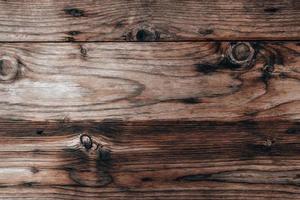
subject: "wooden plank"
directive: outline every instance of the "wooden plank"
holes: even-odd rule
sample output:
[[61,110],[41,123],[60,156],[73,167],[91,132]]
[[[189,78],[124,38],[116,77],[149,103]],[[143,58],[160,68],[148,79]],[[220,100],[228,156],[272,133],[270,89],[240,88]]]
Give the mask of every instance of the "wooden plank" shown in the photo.
[[160,121],[127,123],[122,121],[82,122],[71,123],[14,121],[2,121],[0,125],[1,130],[0,151],[0,199],[75,199],[205,199],[252,199],[299,199],[300,147],[300,123],[284,121],[263,122],[253,121],[225,122]]
[[[250,119],[261,120],[293,120],[298,121],[300,117],[299,91],[300,87],[299,76],[300,53],[299,43],[293,42],[281,42],[239,43],[200,42],[196,43],[103,43],[57,44],[53,43],[41,44],[0,44],[1,75],[0,92],[0,118],[7,119],[38,121],[44,121],[49,120],[60,121],[118,119],[131,121],[142,120],[174,120],[183,119],[205,121],[234,121]],[[235,47],[242,45],[241,52],[245,46],[244,53],[249,54],[249,60],[240,62],[231,58],[233,50],[239,52]],[[247,53],[247,47],[254,51]],[[240,53],[238,59],[243,59]]]
[[222,40],[300,40],[300,4],[298,0],[269,0],[265,1],[255,0],[251,1],[245,0],[190,0],[186,1],[176,0],[151,1],[147,0],[135,0],[131,1],[115,0],[103,0],[99,1],[89,0],[62,0],[58,1],[52,0],[28,0],[24,1],[14,0],[0,0],[0,41],[125,41],[152,41],[205,40],[209,39]]

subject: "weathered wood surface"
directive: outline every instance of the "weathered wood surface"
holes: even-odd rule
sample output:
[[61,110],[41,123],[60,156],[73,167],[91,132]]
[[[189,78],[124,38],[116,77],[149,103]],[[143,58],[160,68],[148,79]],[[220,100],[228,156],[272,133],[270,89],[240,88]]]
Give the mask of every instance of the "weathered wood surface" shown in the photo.
[[0,44],[1,69],[0,84],[0,117],[6,119],[18,119],[34,121],[43,121],[47,120],[64,121],[118,119],[131,121],[152,120],[176,120],[180,119],[204,121],[235,121],[251,119],[256,120],[293,120],[298,121],[300,117],[300,59],[299,55],[300,49],[299,43],[293,42],[266,42],[251,43],[254,52],[249,64],[242,64],[232,63],[228,51],[236,44],[213,42],[200,42],[196,43],[118,43],[42,44]]
[[300,42],[300,1],[296,0],[229,0],[184,0],[97,0],[40,0],[0,0],[0,200],[37,199],[61,200],[128,199],[154,199],[169,200],[180,199],[223,200],[300,199]]
[[223,40],[296,40],[300,40],[300,2],[296,0],[250,0],[184,0],[135,0],[131,1],[121,0],[84,0],[59,0],[28,0],[24,1],[16,0],[0,0],[0,41],[115,41],[145,41],[162,40],[166,41],[191,40],[204,40],[208,39]]
[[[70,123],[66,122],[59,123],[55,122],[3,121],[0,124],[1,129],[0,134],[0,199],[72,199],[77,200],[90,199],[231,199],[259,200],[264,199],[300,199],[299,185],[300,163],[299,157],[300,149],[300,124],[295,122],[280,121],[266,122],[242,121],[238,122],[206,122],[176,121],[170,122],[166,121],[138,122],[130,123],[121,121],[83,122]],[[84,138],[81,143],[82,134],[87,134],[91,139],[91,143]]]

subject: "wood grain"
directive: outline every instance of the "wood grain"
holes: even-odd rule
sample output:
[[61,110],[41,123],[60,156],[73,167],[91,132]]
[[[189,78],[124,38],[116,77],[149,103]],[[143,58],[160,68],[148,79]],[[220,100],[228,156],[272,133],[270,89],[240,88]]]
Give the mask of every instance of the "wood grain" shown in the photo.
[[263,1],[255,0],[213,0],[209,1],[203,0],[164,0],[160,1],[152,0],[135,0],[131,1],[117,0],[101,0],[97,1],[91,0],[62,0],[58,1],[52,0],[28,0],[24,1],[14,0],[0,0],[0,41],[68,41],[167,41],[205,40],[209,39],[218,40],[300,40],[300,4],[298,0],[267,0]]
[[236,44],[224,42],[200,42],[196,43],[113,43],[97,44],[91,43],[69,44],[26,44],[18,43],[0,44],[0,59],[2,63],[1,73],[3,77],[0,83],[0,118],[7,119],[38,121],[45,121],[49,120],[60,121],[118,119],[130,121],[149,120],[174,120],[183,119],[187,120],[210,121],[269,120],[293,120],[298,121],[300,117],[299,91],[300,87],[299,77],[300,51],[299,44],[295,42],[255,42],[250,44],[255,51],[253,59],[247,64],[237,64],[231,60],[227,50]]
[[[276,199],[299,199],[300,149],[300,124],[296,122],[280,121],[266,122],[250,121],[228,122],[159,121],[137,122],[112,121],[106,120],[98,123],[85,121],[60,123],[54,122],[4,121],[0,122],[0,199],[115,199],[243,199],[247,200]],[[81,134],[88,134],[93,144],[91,149],[86,149],[80,142]]]
[[211,0],[160,0],[97,0],[39,0],[0,0],[0,200],[57,200],[139,199],[182,200],[264,200],[300,199],[300,136],[300,0],[252,0]]

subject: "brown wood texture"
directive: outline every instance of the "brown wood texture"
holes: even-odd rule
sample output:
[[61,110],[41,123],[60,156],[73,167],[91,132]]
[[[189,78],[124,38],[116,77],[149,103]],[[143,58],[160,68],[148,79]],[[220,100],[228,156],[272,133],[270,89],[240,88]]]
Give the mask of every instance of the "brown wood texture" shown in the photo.
[[162,41],[205,40],[209,39],[222,40],[300,40],[300,4],[298,0],[231,0],[227,1],[221,0],[160,0],[135,0],[131,1],[123,0],[84,0],[62,0],[58,1],[52,0],[8,0],[0,0],[0,41],[116,41]]
[[300,134],[300,0],[213,0],[209,1],[201,0],[51,0],[0,0],[0,200],[93,200],[108,199],[215,200],[285,200],[300,199]]
[[0,88],[0,117],[6,119],[41,121],[51,120],[60,121],[118,119],[130,121],[157,120],[175,120],[182,119],[187,120],[208,121],[271,120],[293,120],[298,121],[300,117],[300,85],[299,78],[300,50],[299,43],[293,42],[256,42],[251,44],[254,54],[249,64],[243,65],[232,63],[228,52],[235,44],[224,42],[199,42],[197,43],[123,43],[39,44],[19,44],[13,43],[0,45],[0,54],[2,61]]
[[161,43],[75,43],[71,44],[59,43],[1,43],[0,48],[0,97],[0,199],[150,199],[231,199],[255,200],[266,199],[299,199],[300,169],[299,155],[300,149],[299,98],[299,42],[163,42]]
[[[127,123],[129,122],[107,120],[100,122],[50,122],[6,121],[2,120],[0,124],[1,129],[0,136],[0,199],[105,199],[212,199],[216,200],[231,199],[259,200],[264,199],[299,199],[300,169],[299,155],[300,151],[300,122],[275,121],[271,122],[248,121],[228,122],[156,121]],[[86,138],[82,139],[82,134],[87,134]]]

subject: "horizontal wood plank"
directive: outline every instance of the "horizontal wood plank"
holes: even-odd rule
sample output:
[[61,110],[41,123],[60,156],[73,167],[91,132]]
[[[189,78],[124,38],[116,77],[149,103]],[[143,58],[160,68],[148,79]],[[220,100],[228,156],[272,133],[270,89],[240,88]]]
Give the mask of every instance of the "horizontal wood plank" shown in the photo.
[[175,120],[182,119],[204,121],[234,121],[250,119],[257,120],[293,120],[298,121],[300,117],[299,89],[300,49],[299,43],[293,42],[257,42],[249,44],[254,52],[249,62],[243,64],[234,62],[231,58],[234,44],[225,42],[206,42],[190,43],[105,43],[54,44],[56,43],[38,44],[9,43],[0,45],[1,74],[0,79],[0,118],[7,119],[38,121],[45,121],[49,120],[60,121],[118,119],[130,121],[143,120]]
[[[299,199],[300,147],[300,123],[286,121],[262,122],[249,121],[227,122],[159,121],[129,123],[121,121],[83,122],[63,123],[51,122],[5,121],[0,122],[0,199],[93,199],[226,199],[230,200],[237,199]],[[87,147],[82,139],[83,134],[89,137],[92,145]]]
[[268,0],[264,1],[256,0],[213,0],[209,1],[203,0],[164,0],[160,1],[150,0],[135,0],[131,1],[117,0],[102,0],[98,1],[90,0],[62,0],[58,1],[52,0],[28,0],[24,1],[14,0],[0,0],[0,41],[154,41],[205,40],[209,39],[220,40],[300,40],[300,4],[298,0]]

